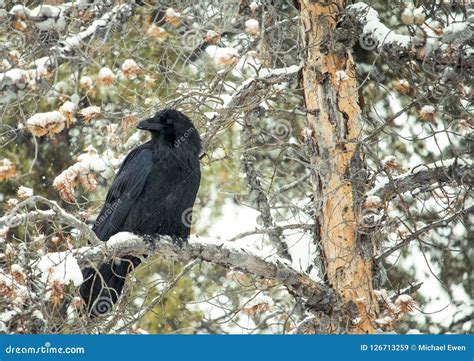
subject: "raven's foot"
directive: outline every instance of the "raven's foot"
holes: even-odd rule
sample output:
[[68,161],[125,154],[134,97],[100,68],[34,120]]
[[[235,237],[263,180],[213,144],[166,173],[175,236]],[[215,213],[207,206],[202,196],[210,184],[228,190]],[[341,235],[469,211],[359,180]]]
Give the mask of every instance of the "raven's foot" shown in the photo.
[[147,244],[153,248],[155,248],[154,247],[156,236],[148,234],[144,234],[146,235],[143,235],[143,239]]
[[171,235],[172,241],[172,243],[180,248],[182,248],[187,242],[187,240],[181,237]]

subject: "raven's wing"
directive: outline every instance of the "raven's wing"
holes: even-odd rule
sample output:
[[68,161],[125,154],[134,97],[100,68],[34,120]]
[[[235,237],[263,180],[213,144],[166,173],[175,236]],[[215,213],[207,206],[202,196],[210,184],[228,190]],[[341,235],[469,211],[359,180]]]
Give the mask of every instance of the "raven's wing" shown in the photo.
[[129,153],[123,162],[109,191],[106,198],[105,203],[96,220],[92,229],[101,241],[106,241],[113,235],[121,231],[126,218],[136,200],[142,191],[146,183],[149,174],[153,167],[153,152],[147,143],[138,147]]

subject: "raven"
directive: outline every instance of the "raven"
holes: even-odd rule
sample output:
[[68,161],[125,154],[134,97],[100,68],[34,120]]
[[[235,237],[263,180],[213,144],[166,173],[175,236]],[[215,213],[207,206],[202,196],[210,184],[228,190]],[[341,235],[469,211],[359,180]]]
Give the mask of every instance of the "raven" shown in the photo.
[[[109,190],[104,204],[92,228],[99,239],[105,242],[114,234],[125,231],[144,236],[157,235],[169,235],[174,239],[186,240],[190,233],[191,213],[200,182],[200,170],[199,155],[201,148],[201,141],[198,133],[191,120],[182,113],[174,109],[163,109],[154,116],[139,123],[136,128],[151,132],[151,140],[133,149],[123,161]],[[87,268],[83,270],[84,281],[80,288],[80,294],[86,305],[88,316],[95,317],[104,314],[117,302],[125,282],[126,275],[140,263],[140,259],[133,256],[126,256],[103,264],[98,268]]]

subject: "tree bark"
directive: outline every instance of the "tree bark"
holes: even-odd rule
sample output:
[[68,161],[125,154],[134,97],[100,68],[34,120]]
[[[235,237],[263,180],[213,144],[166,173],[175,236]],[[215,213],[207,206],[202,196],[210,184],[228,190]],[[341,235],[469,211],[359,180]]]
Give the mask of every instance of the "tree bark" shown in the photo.
[[[318,232],[326,281],[339,292],[345,302],[354,309],[356,304],[360,318],[349,332],[362,333],[371,333],[375,331],[376,303],[372,287],[372,265],[370,260],[364,258],[358,242],[357,225],[357,195],[361,190],[356,188],[354,180],[362,169],[358,157],[357,143],[360,138],[361,128],[361,112],[358,102],[358,93],[354,60],[350,51],[335,38],[337,21],[342,17],[345,1],[316,1],[300,0],[300,7],[306,52],[302,75],[303,91],[308,114],[307,119],[312,146],[311,159],[313,170],[313,188],[315,203],[315,221],[319,226]],[[330,327],[329,332],[340,328],[335,318]]]

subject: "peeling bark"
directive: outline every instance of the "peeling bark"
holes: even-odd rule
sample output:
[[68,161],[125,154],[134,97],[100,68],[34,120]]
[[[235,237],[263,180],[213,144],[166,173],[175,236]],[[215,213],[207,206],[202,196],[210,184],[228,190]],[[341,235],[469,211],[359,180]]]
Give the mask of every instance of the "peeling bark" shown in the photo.
[[[333,37],[338,19],[342,16],[345,5],[345,1],[334,1],[329,5],[316,2],[300,1],[301,15],[307,50],[302,79],[306,106],[310,111],[307,117],[308,124],[312,131],[312,140],[315,152],[311,156],[312,165],[316,169],[313,179],[313,188],[315,201],[316,221],[319,225],[319,241],[322,249],[327,282],[338,291],[349,307],[357,305],[361,322],[350,331],[358,333],[373,333],[375,329],[373,321],[376,317],[376,304],[372,288],[372,266],[370,261],[364,259],[357,240],[356,191],[353,181],[360,169],[353,169],[352,165],[360,166],[360,162],[351,162],[357,156],[356,144],[360,137],[360,113],[354,61],[350,52],[346,50],[340,51]],[[340,328],[335,317],[332,321],[332,331]]]

